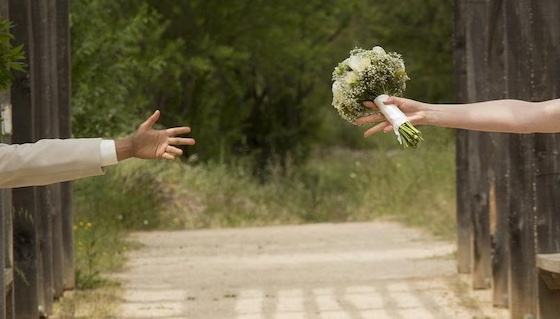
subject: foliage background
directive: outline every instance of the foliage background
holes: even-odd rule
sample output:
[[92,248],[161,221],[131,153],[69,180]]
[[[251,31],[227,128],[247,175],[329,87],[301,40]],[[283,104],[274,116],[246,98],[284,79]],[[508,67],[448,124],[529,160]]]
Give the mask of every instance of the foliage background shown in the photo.
[[189,124],[200,143],[188,150],[202,160],[230,163],[240,157],[248,158],[255,172],[262,173],[267,164],[291,160],[302,164],[313,148],[337,145],[345,147],[370,147],[371,143],[362,141],[358,130],[336,118],[331,108],[331,72],[337,63],[348,56],[348,52],[355,47],[369,48],[377,45],[403,54],[411,80],[406,95],[412,98],[434,102],[453,101],[452,71],[452,0],[400,0],[394,3],[376,0],[335,0],[283,1],[243,0],[225,2],[216,0],[177,1],[173,0],[75,0],[71,2],[74,133],[79,136],[114,136],[132,130],[131,122],[142,118],[156,107],[162,109],[163,117],[161,123],[166,126]]
[[119,268],[116,262],[126,244],[123,235],[130,229],[224,227],[315,222],[337,222],[391,218],[410,224],[423,226],[449,239],[454,231],[454,135],[452,130],[421,127],[425,141],[415,150],[403,150],[390,134],[363,139],[362,130],[340,119],[331,104],[331,71],[355,47],[370,48],[377,45],[403,54],[410,79],[405,96],[427,102],[453,102],[452,26],[453,10],[451,0],[335,0],[281,1],[247,0],[226,1],[210,0],[72,0],[71,4],[73,129],[75,136],[117,137],[132,132],[156,107],[162,111],[161,126],[190,125],[198,144],[187,149],[183,160],[170,164],[130,160],[110,169],[104,177],[82,180],[75,183],[74,207],[76,226],[77,265],[83,288],[104,284],[98,274]]

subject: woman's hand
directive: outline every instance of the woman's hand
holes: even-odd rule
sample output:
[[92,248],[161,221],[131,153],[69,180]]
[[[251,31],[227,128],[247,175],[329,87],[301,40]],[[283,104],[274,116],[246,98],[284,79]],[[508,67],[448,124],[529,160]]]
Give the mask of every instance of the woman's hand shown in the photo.
[[[387,104],[394,104],[404,113],[413,125],[422,124],[426,124],[427,121],[425,109],[427,108],[427,104],[413,100],[392,96],[384,102]],[[359,125],[370,123],[379,123],[364,132],[364,137],[368,137],[378,132],[390,132],[394,129],[387,119],[380,113],[373,115],[364,117],[357,119],[355,123]],[[374,103],[370,101],[364,101],[364,106],[374,109],[378,109]]]

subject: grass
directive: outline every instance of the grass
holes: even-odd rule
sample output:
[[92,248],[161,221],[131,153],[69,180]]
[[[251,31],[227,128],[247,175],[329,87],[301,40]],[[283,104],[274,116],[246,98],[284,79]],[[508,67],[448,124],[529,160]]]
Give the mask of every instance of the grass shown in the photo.
[[408,225],[425,227],[433,233],[446,239],[451,239],[455,232],[455,199],[454,146],[448,143],[443,145],[423,145],[415,150],[404,150],[392,148],[383,150],[355,150],[339,149],[317,150],[305,166],[298,168],[287,165],[283,167],[269,166],[270,180],[265,183],[257,183],[243,164],[232,165],[204,164],[193,166],[178,165],[163,173],[162,178],[171,182],[167,191],[169,205],[162,211],[161,227],[177,229],[256,226],[265,225],[328,222],[364,221],[379,218],[391,218]]
[[126,242],[126,236],[130,230],[215,228],[327,222],[368,221],[381,218],[395,220],[411,226],[419,226],[444,239],[453,239],[455,235],[455,189],[454,146],[444,134],[428,130],[424,134],[425,141],[415,150],[395,147],[394,137],[389,134],[375,139],[375,144],[363,149],[353,150],[337,148],[315,150],[309,161],[301,167],[289,164],[268,166],[269,179],[263,183],[255,180],[243,160],[233,164],[197,163],[186,165],[180,161],[164,162],[130,160],[108,170],[106,175],[76,182],[74,196],[76,277],[79,290],[59,303],[58,318],[99,318],[92,315],[84,315],[77,312],[80,303],[86,304],[82,309],[94,309],[105,316],[100,318],[112,318],[119,289],[118,284],[105,275],[123,270],[125,251],[135,248],[133,243]]
[[53,319],[117,319],[115,310],[118,305],[119,295],[119,287],[112,285],[108,285],[92,290],[76,290],[65,293],[64,297],[54,304],[53,315],[48,318]]

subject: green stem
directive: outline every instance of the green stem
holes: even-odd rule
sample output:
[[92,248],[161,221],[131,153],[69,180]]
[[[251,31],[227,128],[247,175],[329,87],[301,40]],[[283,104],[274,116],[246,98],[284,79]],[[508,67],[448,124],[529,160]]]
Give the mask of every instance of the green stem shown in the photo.
[[422,135],[421,137],[421,132],[417,129],[409,122],[404,122],[399,128],[399,132],[401,135],[402,142],[404,147],[407,148],[409,147],[416,148],[418,143],[423,140]]

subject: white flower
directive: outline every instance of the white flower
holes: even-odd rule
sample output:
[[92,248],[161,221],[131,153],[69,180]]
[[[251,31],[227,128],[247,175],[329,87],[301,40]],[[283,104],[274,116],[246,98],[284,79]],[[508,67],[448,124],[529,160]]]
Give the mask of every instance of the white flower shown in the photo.
[[333,82],[332,89],[333,97],[336,101],[340,101],[344,99],[344,92],[341,85],[338,81],[334,81],[336,82]]
[[355,72],[351,71],[349,73],[348,71],[344,78],[344,81],[349,84],[351,84],[357,82],[359,78],[358,79],[358,75]]
[[374,100],[379,94],[402,95],[405,89],[405,83],[408,79],[405,72],[402,58],[397,53],[388,53],[381,47],[377,46],[370,50],[365,50],[360,48],[356,48],[350,51],[350,56],[337,65],[332,73],[332,104],[337,110],[341,117],[354,124],[356,118],[376,113],[373,110],[363,107],[362,100],[367,99]]
[[359,72],[362,72],[371,65],[371,60],[363,55],[353,55],[349,58],[348,63],[348,64],[352,70]]
[[385,55],[386,53],[386,52],[383,48],[379,46],[375,46],[372,50],[372,51],[374,54]]

